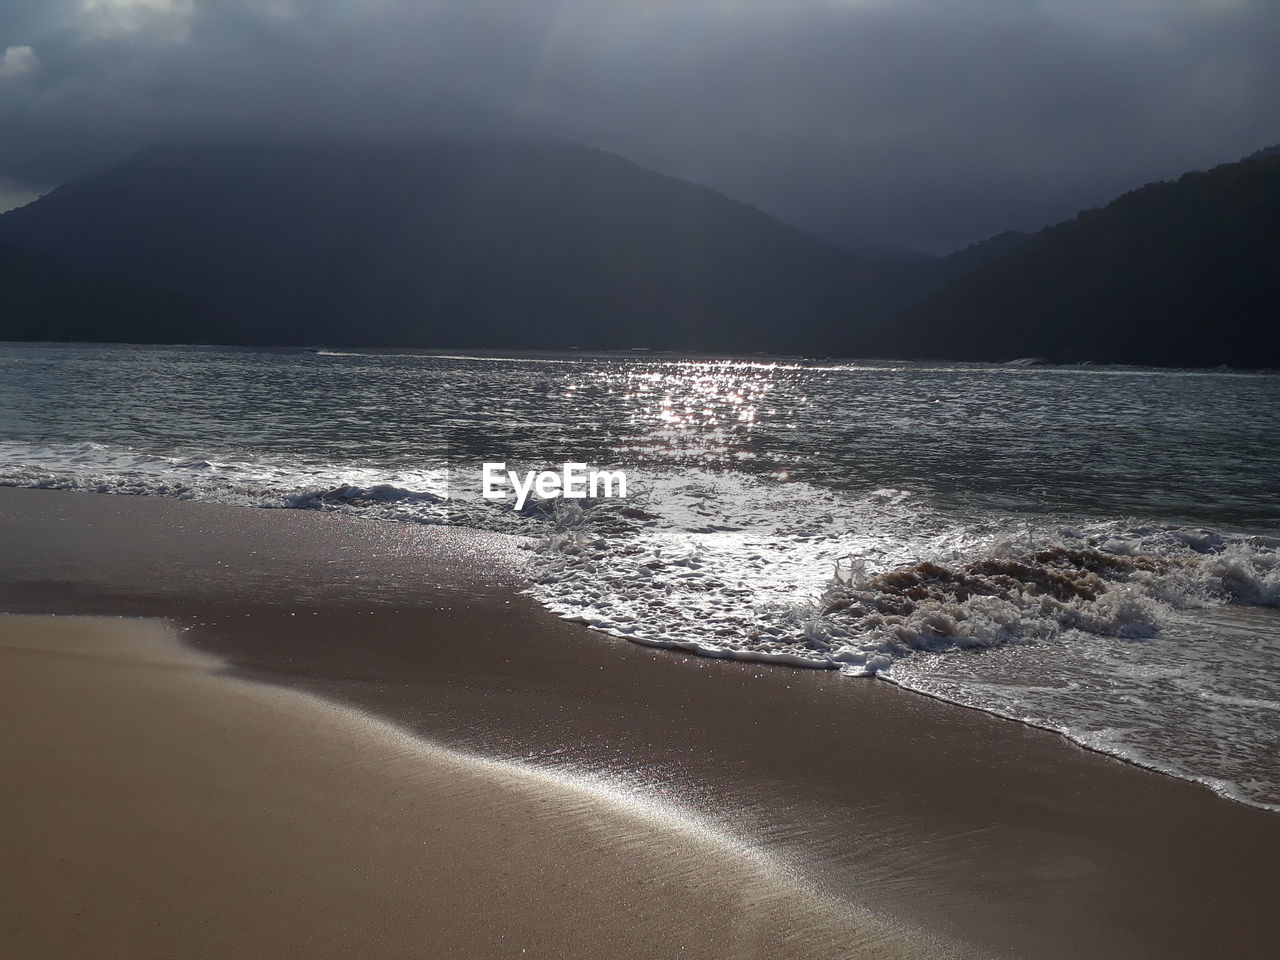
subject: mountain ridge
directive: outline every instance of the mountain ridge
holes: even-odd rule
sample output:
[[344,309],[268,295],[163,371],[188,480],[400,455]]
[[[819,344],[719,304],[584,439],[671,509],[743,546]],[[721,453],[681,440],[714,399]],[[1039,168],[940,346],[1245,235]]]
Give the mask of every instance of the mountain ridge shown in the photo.
[[[1280,366],[1280,177],[1280,152],[1272,148],[1239,160],[1130,190],[1103,207],[1089,209],[981,258],[974,269],[957,271],[899,318],[897,353],[926,358],[1005,360],[1031,355],[1065,363],[1086,360],[1183,366]],[[974,247],[954,256],[974,256]]]

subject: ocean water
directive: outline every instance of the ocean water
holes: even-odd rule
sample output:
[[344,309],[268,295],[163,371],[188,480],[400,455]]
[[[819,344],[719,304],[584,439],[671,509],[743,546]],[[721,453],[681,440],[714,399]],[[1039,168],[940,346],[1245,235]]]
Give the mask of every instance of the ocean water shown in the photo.
[[[331,510],[403,522],[461,524],[527,536],[530,591],[552,611],[614,636],[698,653],[840,671],[1052,729],[1084,745],[1203,785],[1236,800],[1280,811],[1280,376],[1239,372],[921,364],[568,356],[457,356],[158,347],[0,344],[0,484],[110,493],[159,495],[279,508]],[[480,463],[502,460],[512,469],[546,469],[569,460],[627,472],[627,499],[532,501],[522,509],[480,496]]]

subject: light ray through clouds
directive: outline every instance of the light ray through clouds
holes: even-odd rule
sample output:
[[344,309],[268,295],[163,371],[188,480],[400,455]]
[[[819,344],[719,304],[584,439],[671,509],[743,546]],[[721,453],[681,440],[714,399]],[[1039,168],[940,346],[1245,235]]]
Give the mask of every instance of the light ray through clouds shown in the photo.
[[601,0],[7,0],[0,7],[0,176],[21,183],[49,184],[99,167],[156,140],[178,137],[302,136],[404,138],[490,133],[561,137],[610,149],[664,172],[699,180],[830,239],[945,250],[1007,228],[1033,229],[1142,183],[1237,157],[1280,140],[1280,58],[1274,57],[1280,6],[1270,0],[970,0],[662,0],[648,4]]

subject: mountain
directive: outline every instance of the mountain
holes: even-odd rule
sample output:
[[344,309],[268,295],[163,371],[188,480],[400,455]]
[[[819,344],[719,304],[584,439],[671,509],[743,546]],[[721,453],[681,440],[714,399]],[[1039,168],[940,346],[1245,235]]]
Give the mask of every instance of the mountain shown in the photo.
[[650,348],[1001,361],[1019,358],[1193,366],[1280,367],[1280,149],[1263,150],[1242,161],[1144,187],[1034,235],[1006,232],[943,259],[842,251],[705,187],[658,174],[604,151],[566,143],[496,141],[401,144],[266,143],[174,144],[155,147],[0,217],[0,338],[306,345],[538,348]]
[[918,358],[1005,360],[1028,356],[1066,362],[1087,360],[1175,366],[1280,366],[1280,151],[1273,147],[1242,161],[1184,175],[1176,181],[1150,184],[1030,237],[1005,236],[947,258],[934,278],[940,283],[899,318],[887,352]]
[[161,294],[147,285],[136,285],[83,268],[58,257],[0,244],[0,339],[23,340],[65,339],[70,340],[94,340],[105,324],[113,331],[114,339],[131,342],[146,339],[148,331],[175,315],[197,316],[197,305],[178,296]]
[[[75,314],[63,308],[46,317],[38,295],[0,320],[0,338],[27,337],[35,329],[47,338],[262,344],[464,347],[651,347],[729,351],[772,350],[829,352],[839,344],[867,345],[858,318],[883,315],[887,270],[882,262],[864,262],[709,189],[655,173],[601,150],[558,142],[447,142],[412,144],[172,144],[149,149],[106,171],[62,186],[38,201],[0,217],[0,244],[61,261],[71,271],[112,278],[120,287],[146,291],[136,318],[114,309]],[[156,314],[154,302],[181,305],[166,315]]]

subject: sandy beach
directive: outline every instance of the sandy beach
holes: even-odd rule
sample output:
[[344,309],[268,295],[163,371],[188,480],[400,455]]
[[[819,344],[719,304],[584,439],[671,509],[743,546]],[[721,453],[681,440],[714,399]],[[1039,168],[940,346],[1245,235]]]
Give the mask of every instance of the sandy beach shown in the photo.
[[517,541],[459,530],[169,500],[0,489],[0,611],[4,722],[4,938],[21,957],[298,955],[309,956],[762,956],[1273,957],[1276,947],[1280,816],[1223,800],[1205,789],[1083,750],[1052,734],[834,673],[705,660],[628,644],[558,620],[520,593]]
[[183,649],[165,623],[148,620],[9,616],[0,619],[5,744],[0,763],[7,786],[1,814],[14,832],[4,862],[6,957],[383,956],[908,956],[903,932],[810,894],[774,865],[698,823],[595,785],[450,753],[314,697],[219,676],[217,660]]

